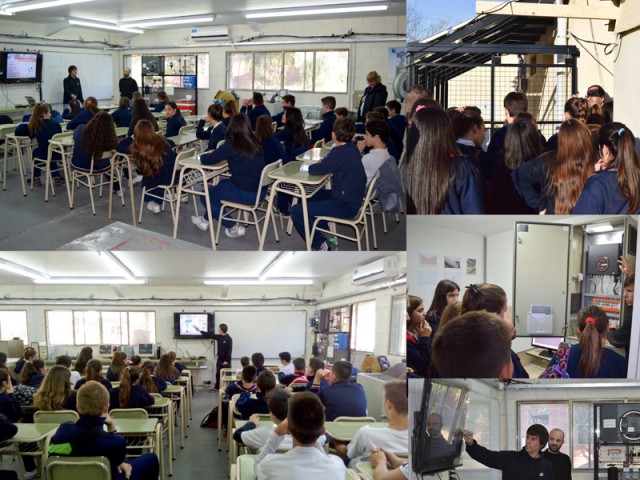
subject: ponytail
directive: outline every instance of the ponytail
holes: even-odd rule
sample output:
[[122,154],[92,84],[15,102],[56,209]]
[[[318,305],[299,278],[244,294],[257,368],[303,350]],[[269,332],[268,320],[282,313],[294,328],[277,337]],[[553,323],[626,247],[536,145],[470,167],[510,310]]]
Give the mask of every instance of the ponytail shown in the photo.
[[607,331],[608,319],[604,311],[598,307],[594,306],[590,306],[581,310],[578,315],[578,328],[580,335],[580,358],[578,362],[578,371],[581,378],[591,378],[597,375],[602,359],[603,348],[602,339]]
[[44,121],[42,117],[46,114],[51,111],[50,105],[41,103],[36,105],[33,109],[31,117],[28,124],[28,127],[30,134],[35,136],[37,133],[45,127]]
[[155,382],[153,378],[153,374],[155,367],[153,363],[147,360],[142,366],[140,370],[140,374],[139,383],[147,392],[152,393],[159,393]]
[[129,403],[133,386],[139,381],[140,373],[136,367],[130,367],[125,369],[122,373],[121,378],[121,382],[118,388],[119,390],[119,396],[120,408],[128,408]]

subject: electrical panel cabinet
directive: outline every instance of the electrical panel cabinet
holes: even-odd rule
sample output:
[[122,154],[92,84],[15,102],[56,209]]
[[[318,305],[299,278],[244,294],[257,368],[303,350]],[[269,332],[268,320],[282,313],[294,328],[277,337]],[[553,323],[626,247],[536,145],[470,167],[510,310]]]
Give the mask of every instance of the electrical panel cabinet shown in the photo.
[[350,360],[350,344],[352,309],[352,305],[339,307],[320,311],[319,321],[314,332],[314,339],[313,354],[328,363],[332,363],[338,360]]

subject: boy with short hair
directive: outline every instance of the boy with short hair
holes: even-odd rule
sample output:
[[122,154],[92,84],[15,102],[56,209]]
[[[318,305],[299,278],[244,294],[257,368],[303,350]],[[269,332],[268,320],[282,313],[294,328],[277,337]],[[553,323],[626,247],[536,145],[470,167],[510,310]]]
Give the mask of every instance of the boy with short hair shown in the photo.
[[294,371],[294,367],[291,361],[291,354],[288,352],[279,352],[280,366],[270,368],[271,371],[278,371],[278,378],[281,382],[285,376],[293,375]]
[[267,369],[268,368],[264,367],[264,363],[265,359],[263,354],[259,352],[255,352],[257,353],[252,354],[251,361],[252,365],[256,367],[256,372],[258,376],[263,372],[267,370]]
[[257,413],[266,414],[269,412],[266,400],[266,395],[276,387],[276,380],[274,375],[271,371],[265,370],[257,377],[256,386],[257,384],[256,398],[251,398],[251,393],[247,392],[243,392],[237,400],[235,406],[237,410],[241,413],[242,419],[247,420],[252,414]]
[[262,115],[266,115],[270,117],[271,114],[264,104],[263,94],[258,92],[253,92],[252,99],[250,100],[243,100],[243,105],[241,109],[241,113],[246,113],[251,121],[252,129],[255,130],[256,126],[257,119]]
[[307,369],[307,376],[308,382],[306,388],[307,391],[311,391],[317,393],[323,388],[327,387],[329,384],[327,380],[322,377],[317,376],[317,372],[323,370],[325,365],[321,359],[316,357],[312,357],[309,362],[309,365]]
[[[344,480],[346,473],[344,462],[334,455],[327,455],[322,448],[318,446],[317,439],[325,434],[323,406],[317,396],[309,392],[302,392],[293,395],[289,402],[287,418],[276,427],[256,459],[254,469],[259,480],[280,479],[284,476],[291,478],[320,478],[324,480]],[[274,454],[288,432],[292,435],[294,448],[283,454]]]
[[294,373],[281,378],[281,383],[288,386],[293,390],[297,391],[300,390],[304,390],[309,381],[305,374],[306,366],[306,362],[303,357],[299,357],[293,360]]
[[401,104],[396,100],[392,100],[386,103],[389,114],[388,121],[392,128],[394,128],[399,137],[403,139],[407,125],[407,119],[405,115],[401,115]]
[[[327,409],[325,413],[327,421],[332,421],[341,416],[360,417],[366,416],[367,405],[367,401],[364,389],[360,384],[349,382],[353,368],[351,363],[343,360],[334,363],[331,369],[330,376],[331,385],[320,390],[318,396]],[[316,373],[316,378],[326,376],[327,371],[323,370]]]
[[336,119],[341,118],[347,118],[349,117],[349,113],[347,108],[343,107],[339,107],[334,110],[335,116],[336,114]]
[[312,131],[311,142],[313,144],[318,141],[324,139],[325,142],[331,141],[333,128],[336,121],[336,117],[334,110],[336,107],[336,99],[332,96],[328,96],[321,99],[322,105],[322,109],[323,121],[318,128]]
[[[159,464],[157,456],[151,452],[136,458],[125,460],[126,452],[126,441],[124,437],[116,435],[116,428],[113,420],[109,414],[109,394],[104,386],[94,381],[89,381],[79,389],[77,396],[77,409],[81,418],[75,423],[68,422],[59,426],[51,441],[53,451],[59,452],[61,448],[70,451],[67,455],[74,456],[104,456],[108,458],[111,468],[112,479],[153,480],[159,479]],[[106,424],[107,431],[103,430]]]
[[[358,148],[352,141],[355,134],[355,123],[349,118],[342,118],[335,121],[331,135],[336,145],[324,159],[308,166],[309,175],[321,175],[332,174],[332,190],[321,190],[312,197],[307,203],[309,226],[313,225],[316,216],[328,216],[349,219],[354,217],[359,212],[366,190],[366,175]],[[300,237],[305,238],[305,230],[302,203],[298,203],[291,208],[291,219]],[[311,245],[313,250],[326,251],[330,250],[329,243],[320,232],[316,232],[312,240]],[[318,222],[318,228],[328,229],[327,221]]]
[[256,387],[255,383],[257,375],[256,374],[256,369],[253,365],[249,365],[243,368],[240,381],[229,384],[225,391],[225,395],[229,400],[236,394],[240,394],[246,392],[252,393],[256,391]]
[[271,117],[272,121],[277,123],[277,128],[284,126],[282,119],[284,114],[288,108],[295,108],[295,96],[288,94],[282,97],[282,101],[283,111]]
[[365,129],[365,137],[363,141],[358,142],[358,149],[362,152],[367,148],[371,149],[362,158],[362,162],[366,173],[367,179],[366,183],[369,184],[383,163],[388,160],[391,156],[387,148],[387,143],[389,139],[390,131],[390,127],[385,121],[375,119],[367,122]]

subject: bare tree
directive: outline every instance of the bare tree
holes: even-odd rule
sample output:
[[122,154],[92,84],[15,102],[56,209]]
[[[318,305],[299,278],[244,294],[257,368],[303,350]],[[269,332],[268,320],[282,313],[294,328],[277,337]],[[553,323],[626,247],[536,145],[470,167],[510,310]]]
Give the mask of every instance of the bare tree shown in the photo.
[[407,25],[407,36],[408,42],[414,42],[423,40],[433,35],[443,31],[451,27],[458,22],[450,17],[444,17],[432,19],[427,17],[428,11],[425,7],[426,3],[424,0],[407,0],[407,12],[406,19]]

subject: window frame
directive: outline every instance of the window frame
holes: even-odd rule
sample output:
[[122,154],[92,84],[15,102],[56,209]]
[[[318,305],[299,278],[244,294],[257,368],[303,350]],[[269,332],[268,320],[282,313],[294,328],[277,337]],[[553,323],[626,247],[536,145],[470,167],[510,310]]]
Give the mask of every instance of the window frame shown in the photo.
[[[401,294],[391,296],[390,321],[390,325],[389,346],[388,350],[390,355],[394,355],[404,357],[406,357],[406,318],[401,318],[406,316],[406,310],[407,294]],[[396,299],[401,302],[403,308],[399,311],[401,312],[398,318],[394,318],[394,304],[396,303]],[[398,331],[396,345],[393,345],[393,339],[394,331]],[[404,352],[400,351],[397,347],[404,346]]]
[[[24,325],[26,334],[26,338],[22,339],[27,346],[29,343],[29,334],[27,309],[0,309],[0,316],[4,312],[24,313]],[[3,332],[1,327],[2,325],[0,321],[0,340],[4,341],[8,341],[14,338],[10,338],[2,340]]]
[[352,352],[375,353],[375,328],[376,320],[375,317],[373,323],[374,329],[372,350],[358,349],[357,333],[358,331],[358,305],[364,304],[373,303],[374,317],[376,311],[377,305],[376,300],[374,297],[373,299],[365,300],[357,302],[351,304],[351,332],[350,343],[349,347]]

